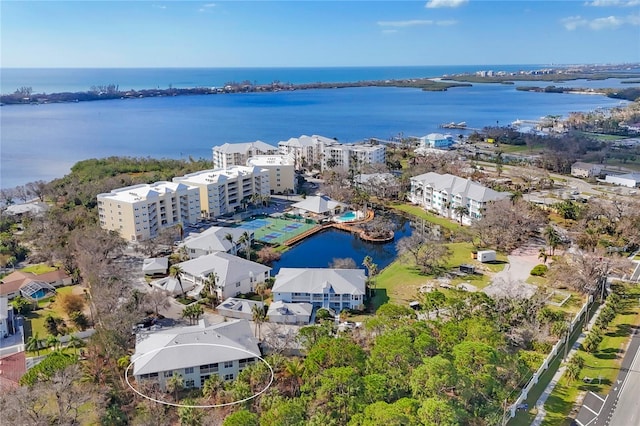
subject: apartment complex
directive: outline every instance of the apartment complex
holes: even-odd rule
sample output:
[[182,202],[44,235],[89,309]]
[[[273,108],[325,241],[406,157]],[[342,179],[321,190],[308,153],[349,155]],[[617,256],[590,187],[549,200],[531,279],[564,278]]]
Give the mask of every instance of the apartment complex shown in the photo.
[[482,213],[488,202],[507,198],[511,195],[506,192],[498,192],[483,186],[471,180],[448,174],[441,174],[431,172],[410,178],[411,186],[409,197],[411,202],[445,217],[452,218],[459,218],[459,214],[455,207],[466,207],[467,213],[462,216],[463,223],[469,223],[482,217]]
[[258,167],[235,166],[224,169],[214,169],[200,171],[174,178],[174,182],[196,187],[199,191],[199,197],[201,204],[200,209],[205,216],[215,217],[235,212],[236,208],[241,208],[244,203],[255,194],[265,196],[270,194],[270,183],[269,170]]
[[220,146],[213,147],[213,161],[214,169],[225,169],[234,166],[242,166],[246,165],[247,161],[250,157],[265,155],[277,155],[279,151],[278,147],[270,145],[259,140],[254,142],[240,143],[226,143]]
[[99,218],[102,229],[117,231],[124,239],[132,241],[141,241],[156,237],[161,229],[184,223],[195,223],[200,215],[200,192],[197,187],[181,183],[161,181],[151,184],[142,184],[116,189],[108,193],[102,193],[97,196]]
[[270,190],[272,194],[280,194],[295,193],[295,182],[296,177],[295,172],[294,162],[290,156],[276,155],[265,155],[263,156],[256,156],[252,157],[247,160],[247,166],[252,167],[257,167],[261,169],[265,169],[269,171],[270,185]]
[[309,136],[303,135],[298,138],[291,138],[286,141],[282,141],[278,143],[279,150],[281,155],[290,156],[294,161],[295,168],[298,169],[306,167],[312,167],[315,165],[322,167],[322,159],[325,146],[329,146],[339,144],[336,140],[321,136],[315,135]]
[[361,144],[335,144],[324,148],[322,160],[322,170],[334,168],[345,170],[359,170],[363,165],[370,164],[384,164],[386,159],[386,147],[383,145]]

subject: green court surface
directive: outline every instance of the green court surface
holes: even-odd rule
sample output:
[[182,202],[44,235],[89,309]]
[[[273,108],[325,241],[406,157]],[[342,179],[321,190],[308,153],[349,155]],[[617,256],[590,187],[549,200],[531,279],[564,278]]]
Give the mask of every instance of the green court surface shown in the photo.
[[244,222],[239,225],[242,228],[248,229],[253,231],[255,240],[271,244],[281,244],[289,239],[301,234],[319,225],[316,224],[310,224],[297,220],[266,217]]

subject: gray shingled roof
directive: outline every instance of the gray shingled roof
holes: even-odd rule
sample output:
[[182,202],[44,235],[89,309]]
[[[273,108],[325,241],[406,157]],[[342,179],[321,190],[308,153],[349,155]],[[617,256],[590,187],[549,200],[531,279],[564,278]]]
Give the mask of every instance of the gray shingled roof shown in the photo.
[[429,186],[438,191],[444,191],[450,194],[458,195],[478,201],[485,202],[498,200],[508,198],[510,193],[504,192],[499,192],[483,186],[469,179],[465,179],[460,177],[449,174],[439,174],[434,172],[430,172],[425,174],[419,175],[411,178],[412,181],[417,181]]
[[281,268],[278,274],[275,278],[275,283],[272,289],[272,293],[288,293],[299,292],[317,294],[331,293],[340,294],[365,295],[365,277],[364,270],[360,269],[342,269],[320,268]]

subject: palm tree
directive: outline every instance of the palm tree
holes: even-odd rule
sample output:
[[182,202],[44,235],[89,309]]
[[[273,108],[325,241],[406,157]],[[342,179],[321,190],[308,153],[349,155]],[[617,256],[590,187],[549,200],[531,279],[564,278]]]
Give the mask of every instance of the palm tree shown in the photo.
[[538,259],[539,259],[543,260],[543,264],[547,264],[546,263],[548,259],[549,255],[544,247],[541,247],[539,252]]
[[31,352],[36,351],[38,356],[39,356],[39,350],[44,349],[44,345],[42,339],[40,339],[39,335],[36,331],[27,339],[26,346],[27,351]]
[[212,374],[204,383],[202,390],[203,397],[207,399],[216,397],[219,392],[223,390],[223,384],[220,378],[217,374]]
[[172,376],[167,380],[166,385],[167,391],[174,394],[174,399],[177,403],[178,399],[178,394],[184,387],[184,381],[183,376],[175,372],[174,372]]
[[184,227],[182,223],[177,223],[175,226],[175,227],[178,232],[178,233],[180,240],[183,240],[184,236]]
[[232,246],[232,250],[234,255],[237,255],[237,248],[236,243],[232,234],[230,233],[226,233],[224,237],[224,239],[230,242]]
[[248,261],[249,259],[250,261],[251,251],[251,238],[248,232],[246,231],[241,234],[241,235],[238,241],[238,243],[239,243],[244,246],[244,250]]
[[466,206],[457,206],[453,208],[455,213],[459,218],[460,225],[464,224],[462,222],[463,215],[464,216],[469,214],[469,208]]
[[73,334],[70,337],[70,339],[67,344],[67,347],[70,347],[74,348],[74,351],[77,356],[78,353],[78,348],[85,346],[85,341],[77,336],[78,335]]
[[207,286],[208,296],[212,304],[212,308],[214,308],[217,301],[217,296],[216,285],[219,278],[215,271],[209,274],[205,281],[206,288]]
[[46,346],[50,348],[53,348],[54,351],[59,349],[60,343],[61,343],[58,337],[53,335],[49,335],[46,340]]
[[295,358],[284,362],[284,376],[290,380],[291,386],[291,390],[292,396],[297,397],[298,395],[304,370],[304,364],[299,358]]
[[555,253],[555,249],[559,246],[561,242],[561,238],[557,231],[550,225],[545,228],[544,233],[545,238],[550,248],[550,254],[552,257]]
[[252,308],[253,321],[255,322],[255,327],[256,335],[260,341],[261,339],[261,324],[267,320],[267,309],[265,305],[260,306],[256,304]]
[[169,271],[169,275],[177,280],[179,284],[181,289],[182,296],[183,298],[185,294],[181,279],[184,273],[184,272],[181,266],[177,265],[172,265]]
[[259,283],[255,286],[255,293],[261,296],[261,301],[264,302],[264,296],[266,292],[267,288],[267,285],[264,281]]
[[371,285],[374,281],[373,279],[375,275],[376,275],[378,271],[378,267],[377,264],[373,263],[373,259],[370,256],[366,255],[362,263],[367,269],[367,283],[369,287],[370,291],[371,289]]

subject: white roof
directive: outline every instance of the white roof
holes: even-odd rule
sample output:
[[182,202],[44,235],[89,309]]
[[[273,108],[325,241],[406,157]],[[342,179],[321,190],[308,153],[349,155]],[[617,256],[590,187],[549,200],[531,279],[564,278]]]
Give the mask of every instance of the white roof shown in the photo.
[[184,182],[207,185],[212,183],[223,182],[227,180],[258,173],[262,170],[258,167],[251,167],[234,165],[225,169],[214,169],[204,170],[173,178],[174,182]]
[[276,151],[279,149],[276,147],[268,144],[262,141],[258,140],[254,142],[236,143],[226,143],[222,145],[213,147],[213,150],[220,152],[227,153],[237,153],[244,154],[250,150],[258,150],[266,152],[271,151]]
[[298,292],[316,294],[333,293],[338,294],[365,295],[365,275],[363,269],[343,269],[321,268],[281,268],[278,274],[275,278],[275,282],[271,293],[291,293]]
[[299,202],[292,204],[291,207],[311,212],[317,214],[322,214],[327,212],[332,211],[337,207],[343,207],[347,205],[333,200],[325,195],[321,196],[310,196],[303,200]]
[[251,314],[253,313],[253,306],[257,306],[261,307],[264,306],[264,302],[250,300],[246,299],[232,298],[228,298],[223,302],[215,308],[220,312],[223,316],[225,311],[231,311],[244,313]]
[[214,253],[184,262],[178,264],[184,272],[195,277],[206,277],[215,272],[218,277],[218,285],[223,288],[227,283],[232,284],[247,279],[251,272],[257,277],[271,270],[271,268],[249,260],[223,252],[216,252]]
[[612,175],[611,177],[615,178],[619,178],[624,179],[633,180],[637,182],[640,182],[640,173],[626,173],[628,174],[616,175]]
[[451,139],[452,137],[451,135],[447,135],[440,133],[431,133],[424,137],[429,140],[438,140]]
[[290,156],[276,155],[262,155],[258,156],[254,156],[250,157],[247,161],[247,166],[255,166],[259,167],[272,166],[293,166],[294,162]]
[[14,215],[28,213],[35,215],[38,215],[48,210],[49,208],[47,204],[42,202],[30,202],[32,203],[17,204],[11,205],[6,207],[4,213],[8,215]]
[[473,200],[483,202],[493,201],[508,198],[510,193],[504,192],[498,192],[483,186],[469,179],[462,178],[449,174],[439,174],[434,172],[430,172],[425,174],[419,175],[411,178],[411,181],[421,182],[427,186],[431,187],[438,191],[443,191],[455,195],[460,195]]
[[165,371],[248,358],[261,355],[248,321],[244,320],[232,320],[209,326],[202,319],[199,324],[194,326],[172,328],[139,333],[136,337],[136,350],[131,358],[134,362],[133,375],[139,375]]
[[148,258],[143,260],[142,270],[146,272],[146,271],[150,271],[162,269],[166,271],[168,267],[168,257],[161,257],[159,258]]
[[185,293],[189,291],[195,287],[195,284],[189,281],[185,280],[182,281],[182,287],[180,286],[181,282],[174,277],[168,276],[157,280],[151,281],[151,285],[155,287],[160,290],[166,291],[173,295],[177,295],[182,294],[183,289]]
[[316,135],[309,136],[305,135],[302,135],[298,138],[291,138],[286,141],[282,141],[278,143],[279,146],[304,147],[314,146],[317,144],[321,143],[325,145],[330,145],[338,143],[336,140],[322,136]]
[[252,232],[242,228],[218,227],[212,227],[200,233],[191,233],[178,245],[181,247],[183,246],[189,249],[196,249],[208,251],[220,251],[227,252],[233,248],[233,244],[225,238],[227,234],[231,234],[233,238],[233,241],[238,241],[241,236],[244,232]]
[[154,199],[168,193],[175,193],[198,188],[182,183],[162,181],[151,184],[141,184],[115,189],[108,193],[99,194],[97,198],[109,198],[117,201],[121,201],[130,203],[150,199]]
[[298,316],[300,315],[311,316],[313,310],[313,306],[309,303],[289,303],[281,301],[274,301],[269,307],[268,311],[267,316],[286,315],[294,315]]
[[354,177],[355,182],[363,184],[365,183],[382,184],[380,183],[393,184],[397,184],[397,179],[393,174],[389,173],[375,173],[373,174],[361,174]]

